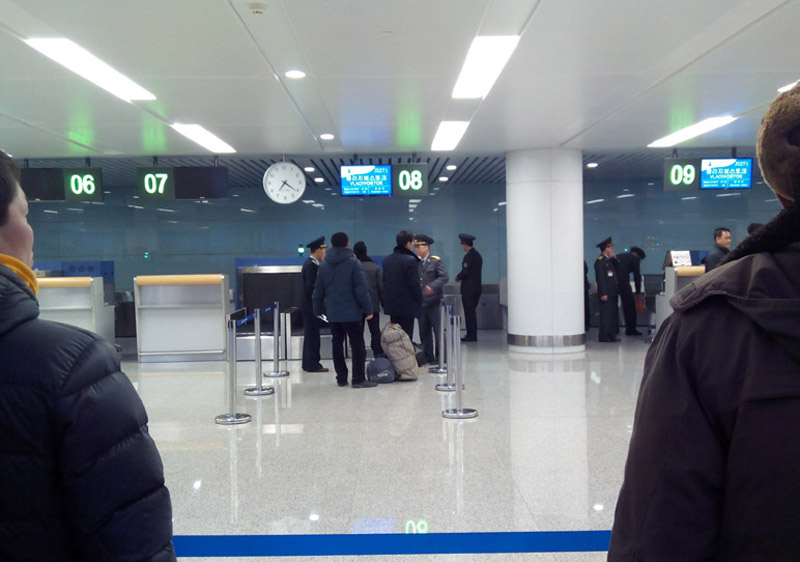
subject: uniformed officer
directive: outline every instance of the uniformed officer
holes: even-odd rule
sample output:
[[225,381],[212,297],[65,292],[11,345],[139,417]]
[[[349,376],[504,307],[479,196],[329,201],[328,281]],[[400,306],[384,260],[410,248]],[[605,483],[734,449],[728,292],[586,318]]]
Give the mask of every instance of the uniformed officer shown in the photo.
[[304,326],[304,338],[302,360],[302,370],[308,372],[326,372],[330,369],[323,367],[320,361],[320,320],[314,315],[312,297],[320,263],[325,257],[326,250],[325,237],[323,236],[307,244],[311,254],[302,266],[303,296],[302,314]]
[[600,318],[599,337],[599,342],[617,342],[622,341],[617,337],[618,329],[618,296],[619,292],[618,275],[613,249],[612,240],[610,236],[597,245],[601,252],[594,265],[599,303]]
[[414,242],[416,253],[420,260],[419,264],[420,280],[423,298],[421,313],[418,320],[420,335],[425,361],[429,363],[438,362],[438,354],[443,351],[438,348],[440,328],[440,305],[443,294],[443,288],[449,279],[447,271],[441,259],[437,256],[430,254],[430,246],[435,242],[432,238],[424,234],[416,234]]
[[641,294],[641,284],[640,261],[646,258],[645,251],[638,247],[634,246],[629,251],[616,255],[618,272],[619,286],[619,298],[621,302],[624,314],[626,331],[626,335],[643,335],[637,330],[636,317],[636,309],[634,295],[631,289],[630,282],[630,274],[633,273],[636,296]]
[[482,290],[482,257],[474,248],[475,236],[459,233],[459,237],[462,248],[465,253],[461,270],[456,276],[456,281],[461,283],[460,290],[465,319],[466,335],[461,341],[477,341],[477,316],[476,311]]

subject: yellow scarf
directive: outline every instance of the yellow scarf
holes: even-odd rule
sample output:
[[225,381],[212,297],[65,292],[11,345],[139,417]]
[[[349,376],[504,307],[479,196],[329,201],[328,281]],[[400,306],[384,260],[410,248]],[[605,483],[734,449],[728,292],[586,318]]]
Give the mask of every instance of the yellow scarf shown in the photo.
[[35,296],[38,292],[38,282],[33,272],[25,263],[11,256],[3,254],[0,254],[0,263],[10,269],[20,277],[29,287],[33,292]]

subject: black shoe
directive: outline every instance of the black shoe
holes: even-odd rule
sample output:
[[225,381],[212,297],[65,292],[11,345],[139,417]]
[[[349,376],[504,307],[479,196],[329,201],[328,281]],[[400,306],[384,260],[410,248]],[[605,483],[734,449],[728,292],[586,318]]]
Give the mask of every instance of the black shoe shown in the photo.
[[637,330],[633,330],[635,331],[626,331],[626,335],[633,336],[639,336],[643,335],[643,333]]
[[329,369],[322,366],[319,366],[319,367],[311,369],[303,369],[304,372],[309,372],[313,373],[318,372],[329,372]]
[[379,384],[378,383],[366,380],[359,382],[355,382],[351,384],[352,388],[371,388],[375,387]]
[[348,386],[348,385],[347,381],[337,381],[338,386],[340,387],[344,387]]

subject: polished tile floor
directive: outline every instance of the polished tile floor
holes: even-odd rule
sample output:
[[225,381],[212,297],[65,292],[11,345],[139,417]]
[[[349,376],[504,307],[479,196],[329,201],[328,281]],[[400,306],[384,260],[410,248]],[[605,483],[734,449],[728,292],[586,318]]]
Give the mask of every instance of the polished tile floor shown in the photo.
[[[292,374],[287,378],[266,381],[277,389],[274,395],[257,398],[244,397],[243,389],[256,383],[253,362],[239,362],[235,410],[252,415],[253,422],[237,426],[216,425],[215,416],[228,412],[227,363],[138,363],[129,355],[122,365],[141,395],[150,417],[150,430],[160,450],[173,501],[175,535],[294,535],[384,533],[458,533],[609,530],[620,483],[647,343],[640,336],[615,344],[599,344],[594,330],[589,333],[586,353],[567,356],[540,356],[508,352],[504,331],[480,332],[480,342],[462,344],[464,386],[462,407],[476,409],[480,415],[474,420],[454,421],[442,418],[442,410],[456,407],[454,394],[437,392],[433,386],[444,379],[421,368],[419,382],[384,384],[372,389],[338,388],[332,373],[301,373],[299,360],[282,364]],[[559,553],[315,556],[313,560],[387,560],[604,561],[603,552]],[[182,560],[304,560],[310,557],[230,558],[182,558]]]

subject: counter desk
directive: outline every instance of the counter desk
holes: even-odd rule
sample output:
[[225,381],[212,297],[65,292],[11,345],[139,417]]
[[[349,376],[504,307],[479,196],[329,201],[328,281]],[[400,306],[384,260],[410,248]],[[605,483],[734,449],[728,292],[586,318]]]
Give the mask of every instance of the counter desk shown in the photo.
[[664,292],[656,296],[656,333],[663,322],[673,311],[669,301],[675,294],[705,273],[705,266],[679,266],[677,267],[665,267],[664,282]]
[[202,275],[184,275],[138,276],[134,278],[134,291],[138,356],[140,362],[198,361],[225,361],[227,349],[226,317],[230,312],[228,277],[221,274]]
[[113,344],[115,340],[114,335],[114,306],[104,303],[104,286],[102,277],[47,277],[37,279],[39,289],[37,297],[40,309],[40,318],[64,323],[76,326],[98,334]]

